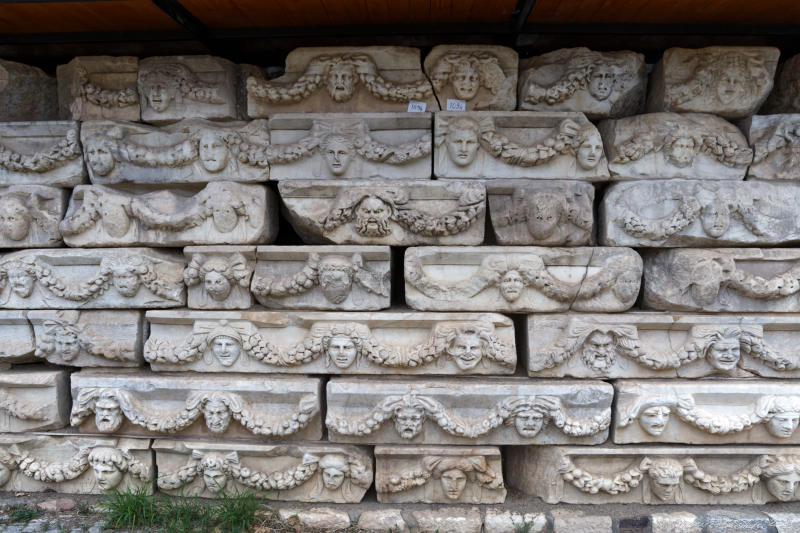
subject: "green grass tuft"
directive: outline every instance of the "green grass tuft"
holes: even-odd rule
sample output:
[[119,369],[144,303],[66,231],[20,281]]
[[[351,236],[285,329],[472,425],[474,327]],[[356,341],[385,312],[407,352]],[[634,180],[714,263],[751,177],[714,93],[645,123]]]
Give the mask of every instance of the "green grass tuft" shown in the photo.
[[8,509],[8,514],[7,523],[28,522],[43,515],[44,511],[33,506],[25,504],[19,504],[13,505]]

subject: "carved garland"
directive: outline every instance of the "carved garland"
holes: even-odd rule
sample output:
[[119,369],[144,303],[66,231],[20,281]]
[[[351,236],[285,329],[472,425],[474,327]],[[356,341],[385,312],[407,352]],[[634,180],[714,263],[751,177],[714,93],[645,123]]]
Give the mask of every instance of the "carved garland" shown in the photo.
[[800,396],[780,396],[768,395],[759,398],[755,405],[745,410],[741,405],[737,408],[745,412],[729,415],[714,413],[698,408],[692,395],[679,398],[676,405],[676,412],[681,419],[694,427],[715,435],[725,435],[749,430],[755,424],[766,422],[772,418],[774,405],[778,401],[787,402],[800,408]]
[[50,171],[80,157],[82,153],[79,141],[78,124],[76,123],[67,130],[65,137],[49,147],[30,154],[19,153],[4,145],[0,144],[0,167],[11,172],[25,172],[42,173]]
[[60,331],[65,331],[76,336],[81,349],[93,356],[115,361],[129,361],[135,359],[135,353],[133,349],[109,339],[102,339],[82,326],[61,320],[47,320],[42,325],[44,329],[41,335],[37,335],[35,353],[35,357],[45,357],[56,352],[55,341]]
[[[617,67],[624,67],[624,63],[604,59],[601,54],[594,52],[577,54],[568,61],[565,74],[560,77],[555,83],[548,87],[543,87],[529,80],[527,91],[523,100],[527,103],[535,105],[543,102],[550,106],[561,103],[572,97],[574,93],[587,87],[591,79],[592,73],[597,67],[607,65]],[[615,88],[628,82],[633,76],[626,68],[626,72],[615,73],[614,84]]]
[[[92,452],[91,448],[85,447],[80,449],[68,462],[60,463],[49,463],[24,452],[19,459],[19,470],[26,476],[40,482],[60,482],[72,480],[83,474],[90,466],[88,458]],[[128,450],[120,450],[121,455],[125,462],[124,471],[143,481],[149,481],[151,472],[148,466],[138,460]]]
[[544,164],[559,156],[574,153],[575,134],[581,129],[576,122],[566,118],[558,125],[558,132],[536,145],[526,146],[519,145],[497,131],[494,122],[490,117],[480,120],[480,143],[484,150],[493,157],[509,165],[524,167],[530,167]]
[[453,457],[445,456],[428,456],[421,459],[418,466],[398,475],[388,472],[383,472],[383,475],[376,478],[376,491],[380,493],[394,493],[403,492],[427,484],[437,471],[453,469],[461,470],[464,474],[471,474],[475,476],[475,480],[479,485],[488,489],[497,489],[503,486],[502,477],[493,470],[484,456]]
[[696,153],[703,154],[716,160],[723,165],[734,168],[746,167],[750,164],[752,156],[752,150],[745,145],[741,145],[733,139],[729,139],[726,135],[710,131],[702,131],[694,134],[686,133],[681,133],[680,127],[675,127],[673,131],[657,138],[653,133],[636,134],[629,139],[616,146],[616,156],[611,162],[617,164],[625,164],[637,161],[649,154],[664,151],[667,146],[667,140],[671,137],[685,136],[694,140]]
[[644,473],[638,465],[632,466],[625,470],[609,475],[598,475],[576,466],[569,457],[563,456],[557,470],[563,480],[571,484],[583,492],[594,494],[601,492],[613,495],[629,492],[640,484],[644,477]]
[[35,406],[26,401],[14,398],[8,391],[0,389],[0,411],[6,411],[10,416],[22,420],[46,420],[47,405],[41,405]]
[[78,67],[76,84],[78,88],[77,96],[83,100],[103,108],[126,107],[138,104],[139,100],[137,91],[133,88],[111,89],[104,89],[98,85],[90,82],[86,69],[82,67]]

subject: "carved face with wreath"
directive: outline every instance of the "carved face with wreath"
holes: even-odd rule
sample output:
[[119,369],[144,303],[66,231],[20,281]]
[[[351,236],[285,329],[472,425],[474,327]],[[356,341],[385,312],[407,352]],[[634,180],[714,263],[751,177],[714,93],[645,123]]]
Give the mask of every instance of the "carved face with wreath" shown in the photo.
[[228,256],[214,256],[208,257],[203,254],[193,254],[189,263],[183,274],[184,281],[190,287],[203,283],[204,292],[214,301],[221,302],[227,299],[235,286],[248,287],[251,270],[247,264],[247,260],[241,253],[234,253]]
[[32,264],[25,263],[21,261],[11,261],[3,265],[11,291],[20,298],[27,298],[32,294],[36,280],[35,269]]
[[51,340],[53,348],[53,352],[57,354],[65,361],[71,361],[81,352],[80,335],[80,331],[76,326],[64,324],[54,325],[46,334]]
[[148,269],[146,264],[140,258],[132,257],[127,257],[114,262],[111,266],[112,282],[118,293],[122,296],[128,298],[135,297],[141,285],[141,281],[140,276],[146,273]]
[[114,155],[115,150],[115,146],[112,140],[104,136],[96,135],[87,139],[84,150],[86,161],[96,175],[102,176],[106,176],[112,172],[116,163]]
[[[208,213],[211,217],[215,228],[222,233],[227,233],[233,231],[238,224],[240,214],[244,214],[244,209],[243,204],[233,197],[228,194],[222,194],[209,197],[203,202]],[[219,191],[226,193],[229,191]]]
[[471,370],[478,366],[482,359],[485,348],[485,343],[479,336],[477,331],[466,328],[461,328],[455,334],[452,339],[448,344],[446,350],[447,354],[452,358],[458,368],[462,370]]
[[324,297],[334,304],[339,304],[346,300],[351,291],[353,281],[354,269],[353,262],[348,258],[341,256],[326,256],[319,260],[318,268],[319,284]]
[[727,328],[723,330],[718,330],[711,333],[706,337],[707,341],[703,353],[705,359],[708,364],[715,369],[726,373],[735,369],[739,363],[740,355],[741,330],[734,328]]
[[13,196],[4,196],[0,198],[0,233],[5,237],[14,241],[20,241],[28,235],[33,218],[30,213],[28,207],[23,203],[21,199]]
[[207,340],[210,349],[214,356],[221,365],[225,367],[231,367],[238,359],[241,354],[242,348],[242,344],[241,337],[236,330],[228,326],[221,326],[208,333]]
[[601,62],[596,64],[592,70],[589,78],[588,91],[592,97],[599,101],[603,101],[609,98],[613,92],[615,81],[617,74],[616,69],[610,64]]
[[657,458],[652,460],[645,458],[642,463],[643,469],[646,469],[649,480],[650,489],[653,495],[664,503],[675,503],[680,491],[681,480],[683,475],[683,466],[679,461],[669,458]]
[[667,137],[664,148],[664,151],[667,161],[679,168],[686,168],[693,164],[696,153],[696,140],[687,134],[679,131],[673,135]]
[[358,80],[355,67],[349,60],[338,59],[331,62],[328,67],[326,79],[326,87],[329,95],[335,102],[339,103],[347,101],[353,96]]
[[394,424],[397,432],[403,439],[412,439],[418,435],[422,431],[425,419],[425,410],[423,406],[415,402],[409,398],[404,398],[404,401],[394,409]]
[[345,369],[352,365],[356,358],[359,351],[356,341],[350,336],[342,334],[327,336],[323,338],[323,347],[329,360],[333,362],[338,368]]
[[500,280],[499,285],[500,292],[504,299],[509,302],[516,301],[521,296],[525,286],[524,280],[521,273],[516,270],[510,270],[505,272]]
[[144,95],[146,102],[152,110],[158,113],[162,113],[168,109],[171,103],[176,96],[178,91],[178,80],[176,77],[177,72],[175,69],[180,66],[176,64],[172,65],[166,65],[143,72],[139,77],[139,81],[140,89]]
[[761,477],[766,479],[766,489],[771,495],[780,501],[792,501],[797,499],[797,490],[800,485],[800,456],[796,455],[778,455],[776,456],[763,456],[760,461],[761,473]]
[[610,331],[598,331],[593,332],[587,336],[584,342],[581,354],[584,364],[593,371],[601,373],[606,372],[613,366],[616,361],[617,355],[617,342],[613,335]]
[[204,130],[198,140],[198,154],[201,164],[208,172],[215,173],[219,172],[225,169],[228,163],[229,152],[223,135],[217,132],[210,130]]
[[356,232],[363,236],[374,237],[385,237],[391,233],[391,228],[389,224],[391,213],[391,207],[377,196],[369,195],[360,201],[354,212],[355,216],[355,226]]
[[123,414],[119,403],[115,397],[111,395],[101,395],[96,401],[94,406],[95,420],[95,425],[100,432],[107,433],[113,432],[121,427],[123,420]]
[[538,240],[543,240],[552,236],[557,229],[563,213],[566,208],[563,196],[548,192],[539,192],[532,195],[527,205],[527,225],[530,235]]
[[531,404],[521,408],[514,415],[514,426],[519,435],[525,438],[533,438],[537,436],[545,426],[547,421],[544,411]]
[[213,396],[206,400],[202,406],[202,410],[207,428],[213,433],[218,434],[224,433],[229,426],[232,417],[228,407],[224,401],[220,398]]
[[345,174],[350,164],[355,156],[355,146],[352,139],[344,135],[328,135],[322,139],[319,149],[322,156],[328,168],[333,175],[337,176],[341,176]]
[[650,435],[657,437],[663,434],[666,429],[670,419],[672,408],[676,402],[673,398],[643,398],[625,410],[625,414],[621,419],[619,423],[619,427],[624,427],[630,424],[635,420],[644,432]]
[[213,494],[218,494],[224,491],[228,481],[226,469],[225,459],[218,454],[210,453],[204,455],[199,464],[198,468],[202,473],[203,482],[207,490]]
[[319,462],[319,467],[323,484],[326,489],[332,490],[336,490],[340,489],[349,473],[349,464],[346,457],[340,454],[330,454],[322,457]]
[[465,457],[434,457],[424,457],[422,462],[426,470],[430,473],[432,478],[439,481],[443,494],[447,499],[455,502],[461,499],[468,484],[480,481],[481,485],[493,488],[498,484],[497,476],[488,465],[486,460],[483,456]]
[[105,491],[113,490],[120,485],[127,471],[127,461],[119,449],[108,447],[95,447],[90,453],[88,457],[88,461],[93,470],[99,488]]
[[700,216],[701,225],[708,236],[715,238],[719,238],[726,233],[730,225],[730,210],[726,201],[716,195],[711,202],[703,206]]
[[447,126],[447,132],[445,141],[450,160],[459,166],[465,167],[471,164],[475,159],[480,147],[479,140],[480,128],[478,124],[475,120],[467,118],[458,118],[449,122]]
[[465,58],[457,62],[453,67],[450,79],[455,95],[460,99],[468,101],[475,97],[480,87],[480,75],[475,65],[470,60]]
[[796,396],[770,396],[763,399],[765,411],[763,415],[765,422],[766,429],[772,436],[783,439],[792,437],[800,424],[800,397]]

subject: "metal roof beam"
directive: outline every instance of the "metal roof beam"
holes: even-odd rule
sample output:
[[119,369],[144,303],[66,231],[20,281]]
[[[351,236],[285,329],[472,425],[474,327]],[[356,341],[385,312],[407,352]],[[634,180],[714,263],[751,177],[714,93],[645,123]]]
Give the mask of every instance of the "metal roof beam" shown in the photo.
[[152,4],[159,8],[163,12],[188,32],[196,39],[204,44],[208,43],[208,31],[204,24],[189,11],[177,0],[150,0]]

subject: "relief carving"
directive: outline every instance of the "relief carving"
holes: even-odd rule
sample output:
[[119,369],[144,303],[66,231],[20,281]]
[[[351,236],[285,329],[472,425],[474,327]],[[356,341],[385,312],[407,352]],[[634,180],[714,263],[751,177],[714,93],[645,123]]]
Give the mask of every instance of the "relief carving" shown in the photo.
[[74,121],[44,121],[34,122],[3,123],[0,135],[0,185],[20,187],[29,184],[52,187],[72,187],[85,181],[86,173],[83,162],[81,144],[79,140],[80,124]]
[[449,97],[465,101],[467,110],[513,110],[516,106],[516,91],[518,62],[517,53],[508,48],[498,46],[476,45],[460,45],[454,46],[440,45],[433,48],[426,58],[424,66],[426,74],[430,77],[436,96],[442,107],[446,107],[446,101]]
[[773,180],[789,180],[796,181],[800,168],[800,115],[787,115],[753,116],[743,126],[754,149],[754,157],[748,171],[748,177]]
[[758,112],[762,114],[800,113],[800,56],[796,55],[783,62],[779,69],[775,81],[775,85],[766,102]]
[[43,421],[47,419],[46,410],[53,406],[47,405],[43,405],[38,402],[34,403],[11,395],[10,390],[0,389],[0,410],[12,417],[22,420]]
[[0,373],[0,433],[10,434],[63,429],[68,423],[67,419],[69,399],[69,371],[65,369],[49,368],[42,365],[18,365],[12,368],[5,368]]
[[0,190],[0,245],[8,247],[39,247],[56,246],[60,244],[61,238],[58,228],[59,221],[63,216],[65,201],[65,194],[62,190],[45,186],[29,185],[13,186]]
[[82,154],[79,139],[79,126],[78,122],[72,122],[64,133],[64,137],[51,145],[33,152],[27,151],[23,152],[17,151],[9,146],[0,144],[0,167],[11,172],[33,173],[42,174],[46,173],[64,165],[70,161],[80,158]]
[[189,260],[188,265],[183,271],[183,278],[189,292],[189,307],[209,309],[224,308],[249,307],[252,302],[249,291],[250,283],[253,270],[253,262],[242,253],[232,251],[228,253],[223,249],[209,249],[207,254],[194,252],[203,248],[188,247],[183,251]]
[[64,363],[73,362],[80,354],[84,353],[94,357],[102,358],[112,361],[131,362],[136,360],[136,350],[135,343],[117,341],[117,339],[104,337],[96,333],[91,323],[79,323],[80,313],[61,312],[60,317],[44,319],[37,330],[35,356]]
[[[105,89],[101,86],[91,81],[86,68],[80,66],[76,68],[75,97],[80,100],[102,108],[122,108],[139,104],[139,98],[137,92],[134,88],[128,87],[116,89]],[[70,107],[73,118],[77,118],[81,116],[81,106],[74,102]]]
[[57,68],[58,88],[58,105],[62,117],[83,121],[105,119],[140,121],[139,96],[136,91],[139,63],[138,58],[130,56],[80,56]]

